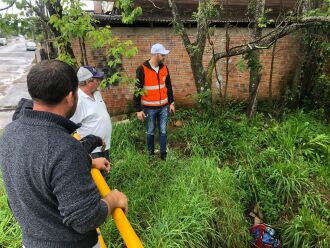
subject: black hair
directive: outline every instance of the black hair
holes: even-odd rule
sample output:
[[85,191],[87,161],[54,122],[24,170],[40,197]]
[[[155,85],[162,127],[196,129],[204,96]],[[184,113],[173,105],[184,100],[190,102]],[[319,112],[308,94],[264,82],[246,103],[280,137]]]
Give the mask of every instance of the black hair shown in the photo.
[[32,67],[30,71],[27,76],[27,85],[29,93],[34,100],[39,100],[46,104],[53,105],[60,103],[66,95],[67,96],[71,91],[74,92],[78,89],[78,79],[75,70],[69,65],[64,62],[57,60],[46,60]]

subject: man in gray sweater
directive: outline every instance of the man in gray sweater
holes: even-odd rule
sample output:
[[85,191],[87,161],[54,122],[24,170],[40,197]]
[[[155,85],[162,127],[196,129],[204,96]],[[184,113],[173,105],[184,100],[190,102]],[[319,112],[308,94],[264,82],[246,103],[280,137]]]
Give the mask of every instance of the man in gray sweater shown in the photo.
[[22,116],[7,126],[0,138],[0,164],[9,202],[13,213],[21,227],[23,239],[23,245],[27,248],[88,248],[97,247],[97,235],[95,228],[102,224],[115,208],[121,208],[127,213],[127,197],[119,191],[113,191],[105,197],[101,199],[90,173],[92,162],[88,154],[80,142],[74,139],[70,134],[79,127],[68,119],[74,114],[77,104],[77,95],[78,81],[75,71],[68,65],[60,61],[52,60],[35,65],[30,71],[27,77],[28,90],[33,100],[33,109],[25,109]]

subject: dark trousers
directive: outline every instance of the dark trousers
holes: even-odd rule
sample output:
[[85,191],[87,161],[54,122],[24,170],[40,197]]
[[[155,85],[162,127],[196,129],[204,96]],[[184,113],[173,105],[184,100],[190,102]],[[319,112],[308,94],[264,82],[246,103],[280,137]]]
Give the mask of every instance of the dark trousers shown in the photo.
[[105,152],[100,152],[92,153],[91,155],[93,159],[96,158],[103,157],[110,161],[110,154],[109,149],[107,150],[103,151]]

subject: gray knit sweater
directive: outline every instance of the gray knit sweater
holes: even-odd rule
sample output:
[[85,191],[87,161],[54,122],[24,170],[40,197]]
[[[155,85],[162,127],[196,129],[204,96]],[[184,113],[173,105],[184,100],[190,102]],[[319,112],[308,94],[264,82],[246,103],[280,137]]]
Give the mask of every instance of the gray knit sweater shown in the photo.
[[78,127],[74,123],[60,116],[46,112],[25,110],[23,116],[6,127],[0,139],[0,164],[10,206],[21,228],[23,236],[23,243],[26,248],[89,248],[97,244],[97,235],[95,228],[102,224],[106,219],[108,210],[106,204],[102,201],[90,173],[91,161],[82,144],[69,135]]

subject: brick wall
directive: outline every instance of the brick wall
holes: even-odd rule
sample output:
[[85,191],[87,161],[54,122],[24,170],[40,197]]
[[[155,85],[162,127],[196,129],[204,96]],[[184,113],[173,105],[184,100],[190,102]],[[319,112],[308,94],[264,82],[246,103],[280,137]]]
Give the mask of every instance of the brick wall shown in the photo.
[[[135,77],[135,70],[142,62],[148,59],[151,45],[155,43],[162,43],[166,48],[172,50],[167,58],[166,63],[168,65],[172,80],[175,102],[181,105],[190,105],[194,104],[196,90],[190,65],[190,61],[183,45],[180,37],[173,34],[172,28],[158,27],[143,28],[113,27],[112,32],[124,40],[132,40],[139,50],[137,55],[133,58],[123,60],[124,69],[130,77]],[[285,84],[291,79],[299,53],[299,42],[296,36],[292,35],[278,41],[275,58],[273,77],[273,96],[277,97]],[[103,92],[103,95],[109,109],[112,114],[117,114],[129,111],[132,105],[133,90],[132,86],[126,85],[121,85],[117,86],[113,86]],[[237,67],[240,56],[230,58],[229,67],[228,97],[243,100],[248,97],[249,75],[248,71],[240,72]],[[263,65],[261,83],[259,93],[259,98],[267,98],[272,49],[261,50],[261,60]],[[248,28],[236,28],[230,30],[230,47],[238,45],[248,40]],[[90,65],[96,66],[100,66],[104,65],[104,50],[98,49],[91,49],[90,44],[87,43],[87,54]],[[217,51],[224,51],[225,43],[225,28],[217,28],[214,39]],[[220,79],[225,80],[226,74],[226,61],[223,59],[217,63]],[[206,66],[212,54],[209,46],[205,49],[204,64]],[[213,81],[213,95],[216,96],[220,90],[214,74]],[[73,47],[79,59],[79,48],[77,42],[74,42]],[[190,29],[191,34],[196,29]],[[224,83],[221,88],[224,90]]]

